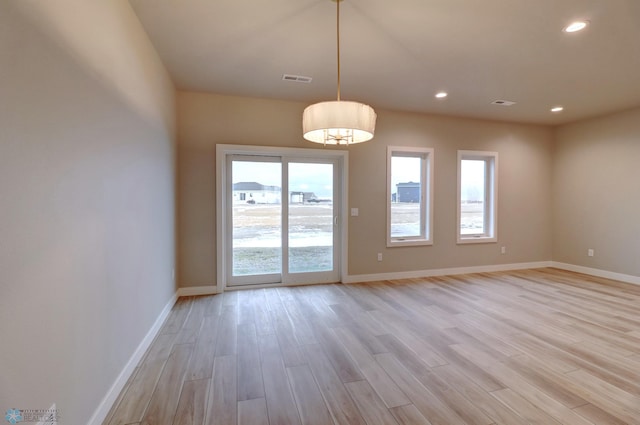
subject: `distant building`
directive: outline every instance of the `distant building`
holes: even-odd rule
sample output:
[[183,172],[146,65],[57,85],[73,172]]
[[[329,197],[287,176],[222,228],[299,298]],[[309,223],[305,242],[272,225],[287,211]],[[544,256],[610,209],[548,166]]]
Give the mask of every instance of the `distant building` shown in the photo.
[[402,203],[420,203],[420,182],[406,182],[404,183],[399,183],[396,185],[397,189],[395,202]]
[[265,185],[255,182],[239,182],[233,184],[233,204],[281,204],[281,188],[277,186],[271,186]]
[[300,203],[319,202],[317,197],[314,192],[310,192],[292,191],[290,194],[290,203],[294,204],[296,203]]

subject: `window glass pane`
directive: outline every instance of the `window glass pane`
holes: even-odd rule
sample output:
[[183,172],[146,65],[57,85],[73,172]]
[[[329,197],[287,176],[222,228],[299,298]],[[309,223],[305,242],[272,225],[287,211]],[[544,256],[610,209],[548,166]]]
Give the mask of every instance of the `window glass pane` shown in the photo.
[[289,163],[289,227],[288,231],[289,255],[289,273],[324,271],[329,271],[334,268],[333,259],[334,216],[333,201],[333,164],[315,163]]
[[484,234],[486,227],[485,219],[486,215],[486,198],[485,194],[486,182],[486,160],[475,160],[463,159],[461,162],[461,178],[460,233],[463,235]]
[[232,177],[233,189],[232,200],[233,204],[232,215],[232,276],[241,276],[276,273],[281,273],[281,164],[274,162],[232,161]]
[[418,237],[422,236],[421,197],[421,164],[422,160],[421,156],[392,156],[391,161],[391,193],[390,224],[392,238]]

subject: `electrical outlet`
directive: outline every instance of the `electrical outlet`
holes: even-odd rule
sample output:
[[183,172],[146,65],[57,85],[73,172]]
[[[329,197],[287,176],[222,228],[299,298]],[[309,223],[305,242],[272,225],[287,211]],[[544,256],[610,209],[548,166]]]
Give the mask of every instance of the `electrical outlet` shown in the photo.
[[383,260],[382,253],[378,253],[377,256],[377,261],[381,262]]
[[595,253],[594,249],[588,249],[588,251],[587,255],[590,257],[594,257]]
[[502,246],[501,249],[501,254],[504,254],[502,255],[506,254],[506,246]]

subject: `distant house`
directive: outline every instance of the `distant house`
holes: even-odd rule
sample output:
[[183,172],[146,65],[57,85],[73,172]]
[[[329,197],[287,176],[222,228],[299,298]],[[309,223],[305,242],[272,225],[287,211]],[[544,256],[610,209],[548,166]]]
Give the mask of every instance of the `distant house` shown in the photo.
[[314,192],[310,192],[292,191],[290,194],[290,203],[294,204],[296,203],[300,203],[319,202],[317,197]]
[[420,182],[406,182],[404,183],[399,183],[396,185],[397,189],[395,201],[399,203],[416,203],[420,202]]
[[264,185],[256,182],[239,182],[233,184],[233,204],[281,204],[281,187]]

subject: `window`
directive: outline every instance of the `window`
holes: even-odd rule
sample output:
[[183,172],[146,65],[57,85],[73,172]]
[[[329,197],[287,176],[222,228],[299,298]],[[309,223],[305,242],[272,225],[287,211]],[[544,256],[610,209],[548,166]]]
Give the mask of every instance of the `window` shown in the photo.
[[498,153],[494,152],[472,151],[458,151],[457,218],[457,243],[474,243],[497,242],[497,183]]
[[433,161],[433,148],[406,148],[389,146],[387,153],[387,246],[426,245],[432,245],[432,215],[433,205],[432,201]]

